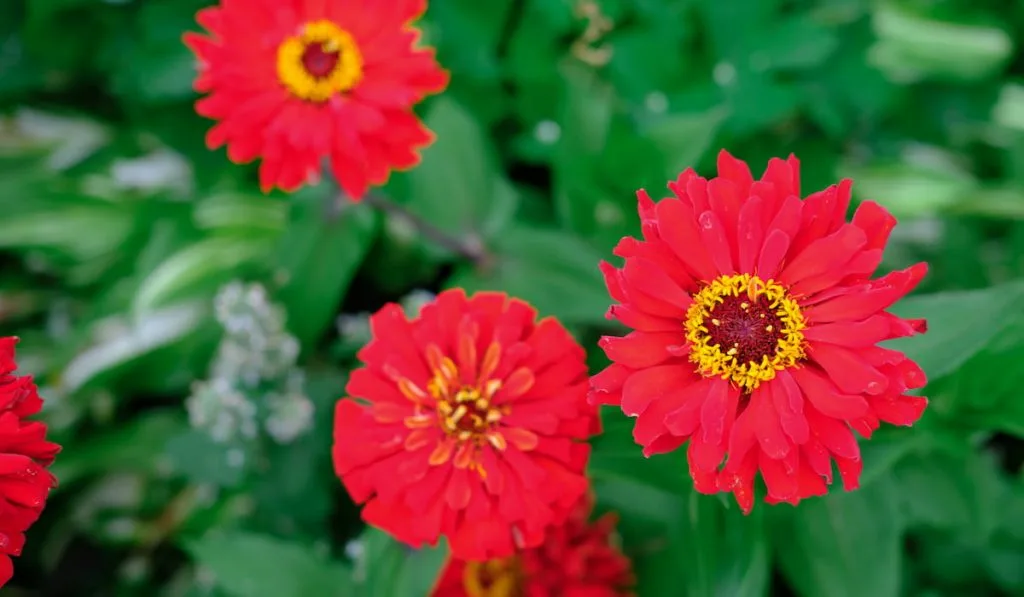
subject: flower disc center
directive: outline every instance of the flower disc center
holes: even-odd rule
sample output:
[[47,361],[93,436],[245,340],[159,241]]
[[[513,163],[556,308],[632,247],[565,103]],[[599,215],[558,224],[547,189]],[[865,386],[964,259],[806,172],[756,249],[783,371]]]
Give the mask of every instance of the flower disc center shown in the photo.
[[436,383],[432,383],[429,389],[437,403],[438,418],[445,432],[462,440],[468,440],[475,436],[482,436],[501,419],[501,412],[496,408],[492,407],[488,398],[483,396],[478,388],[464,387],[452,393],[435,392]]
[[363,74],[363,58],[353,37],[347,32],[329,20],[320,20],[305,24],[299,34],[286,38],[277,49],[277,73],[279,81],[294,97],[313,102],[324,102],[337,94],[349,91],[359,83]]
[[698,372],[707,377],[719,377],[730,380],[745,391],[753,391],[761,382],[773,379],[778,371],[794,365],[805,356],[803,346],[804,338],[802,332],[806,324],[797,302],[790,297],[783,286],[771,280],[766,281],[749,274],[720,276],[696,293],[687,314],[685,326],[691,350],[690,359],[697,367]]
[[318,79],[323,79],[329,76],[337,66],[340,58],[340,52],[326,43],[309,43],[305,48],[301,57],[302,65],[309,74]]
[[504,559],[491,560],[484,562],[467,562],[464,572],[463,583],[468,597],[520,597],[522,593],[522,570],[517,558],[512,557]]

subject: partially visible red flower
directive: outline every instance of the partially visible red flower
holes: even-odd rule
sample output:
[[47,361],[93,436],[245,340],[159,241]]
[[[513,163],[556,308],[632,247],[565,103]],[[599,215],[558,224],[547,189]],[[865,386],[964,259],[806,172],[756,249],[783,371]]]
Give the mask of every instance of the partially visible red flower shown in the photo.
[[16,369],[15,346],[19,339],[12,337],[0,337],[0,588],[13,577],[13,563],[10,557],[20,555],[25,542],[24,533],[40,516],[50,491],[56,484],[56,480],[47,469],[60,449],[56,444],[46,441],[46,427],[44,423],[25,420],[39,412],[43,405],[31,376],[16,376],[12,374]]
[[183,39],[199,58],[199,74],[194,85],[196,91],[210,94],[196,103],[198,114],[218,121],[206,138],[211,149],[227,144],[229,159],[239,164],[262,158],[259,175],[264,192],[276,186],[288,192],[319,178],[322,158],[329,158],[331,170],[342,188],[354,201],[362,198],[369,186],[385,183],[392,169],[408,169],[419,163],[418,151],[434,139],[412,111],[412,106],[429,94],[440,92],[448,85],[448,74],[437,65],[433,50],[418,48],[419,31],[410,24],[426,10],[426,0],[224,0],[218,6],[200,10],[196,19],[210,34],[187,33]]
[[648,456],[673,450],[688,441],[689,468],[698,492],[732,491],[745,513],[753,507],[754,478],[759,471],[767,486],[768,501],[796,503],[802,498],[826,494],[835,460],[846,490],[856,489],[862,465],[858,443],[850,428],[868,438],[881,422],[909,426],[921,416],[928,399],[905,394],[926,384],[925,373],[901,352],[877,346],[883,341],[926,331],[925,320],[906,320],[885,311],[918,284],[928,269],[924,263],[872,280],[895,220],[884,208],[870,201],[861,204],[850,222],[846,221],[851,185],[849,179],[800,200],[798,159],[772,159],[761,179],[755,182],[746,164],[723,151],[718,158],[719,177],[707,181],[689,168],[668,186],[675,196],[656,203],[642,190],[638,193],[643,239],[623,238],[614,252],[626,261],[621,269],[601,263],[613,305],[607,315],[634,330],[624,337],[604,337],[599,344],[614,363],[592,379],[592,402],[619,405],[625,414],[637,418],[633,435]]
[[587,403],[587,374],[584,351],[553,317],[536,321],[536,311],[523,301],[487,291],[468,298],[460,288],[442,292],[410,322],[398,305],[390,304],[371,317],[373,339],[358,355],[366,366],[352,372],[346,389],[351,398],[340,399],[336,409],[333,455],[336,471],[356,503],[365,503],[362,519],[415,547],[447,537],[452,552],[464,560],[483,560],[510,556],[516,548],[538,546],[548,525],[561,523],[589,485],[583,473],[590,453],[586,439],[600,430],[597,409]]
[[483,562],[467,562],[451,557],[442,572],[431,597],[631,597],[634,580],[631,563],[611,541],[618,518],[611,512],[590,523],[593,501],[588,494],[579,503],[564,524],[551,528],[544,544],[522,551],[511,557]]

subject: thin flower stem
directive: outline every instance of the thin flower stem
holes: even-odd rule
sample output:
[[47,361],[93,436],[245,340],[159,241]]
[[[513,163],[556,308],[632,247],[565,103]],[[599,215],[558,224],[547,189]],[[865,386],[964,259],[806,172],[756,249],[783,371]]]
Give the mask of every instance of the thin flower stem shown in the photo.
[[473,238],[459,239],[442,230],[398,204],[378,193],[368,193],[361,201],[366,204],[397,220],[402,221],[416,230],[425,238],[443,248],[475,263],[480,263],[485,260],[486,255],[483,245],[477,240]]
[[[369,192],[362,198],[361,202],[413,228],[423,237],[444,249],[479,265],[485,263],[489,257],[480,239],[470,236],[462,240],[442,230],[378,192]],[[350,198],[340,187],[334,177],[328,174],[332,172],[330,164],[325,160],[323,167],[327,179],[338,192],[331,207],[331,211],[352,203]]]

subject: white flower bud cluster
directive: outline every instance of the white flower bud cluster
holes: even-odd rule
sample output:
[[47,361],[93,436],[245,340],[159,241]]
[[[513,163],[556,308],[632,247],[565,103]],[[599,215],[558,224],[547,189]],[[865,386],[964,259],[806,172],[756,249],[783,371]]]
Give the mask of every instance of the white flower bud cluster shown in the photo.
[[305,379],[302,371],[296,367],[300,347],[296,338],[287,332],[284,310],[271,302],[264,287],[259,284],[245,284],[235,281],[222,288],[214,302],[216,316],[225,333],[212,366],[210,380],[196,384],[186,403],[192,426],[207,430],[216,442],[232,443],[255,439],[260,423],[270,439],[281,444],[290,443],[312,427],[314,406],[304,392]]

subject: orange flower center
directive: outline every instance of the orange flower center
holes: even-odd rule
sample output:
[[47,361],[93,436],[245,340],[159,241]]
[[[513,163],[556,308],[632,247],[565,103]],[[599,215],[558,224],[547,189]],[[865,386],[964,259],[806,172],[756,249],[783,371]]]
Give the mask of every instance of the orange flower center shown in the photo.
[[504,559],[481,562],[468,562],[465,567],[463,578],[464,587],[468,597],[520,597],[523,593],[524,576],[518,558],[512,557]]
[[501,390],[504,401],[515,399],[531,389],[535,381],[532,371],[524,367],[515,370],[503,380],[494,377],[501,357],[501,346],[496,341],[490,344],[482,359],[478,362],[474,337],[461,338],[457,349],[460,363],[465,367],[461,371],[453,359],[444,355],[437,345],[431,344],[426,351],[426,357],[432,376],[423,390],[407,377],[396,378],[400,392],[415,404],[414,415],[404,417],[404,425],[413,431],[405,439],[405,447],[410,450],[421,449],[437,438],[437,427],[443,432],[443,437],[431,452],[428,461],[431,466],[438,466],[451,461],[456,468],[476,471],[482,477],[486,477],[486,471],[480,461],[481,450],[489,446],[504,452],[510,444],[523,451],[535,450],[540,440],[539,436],[529,429],[501,425],[503,418],[510,415],[511,407],[506,403],[496,404],[496,394]]
[[363,74],[363,59],[355,40],[349,33],[328,20],[318,20],[304,25],[298,35],[288,37],[279,46],[277,56],[277,72],[279,80],[294,96],[307,101],[322,102],[337,94],[351,90],[359,83]]

